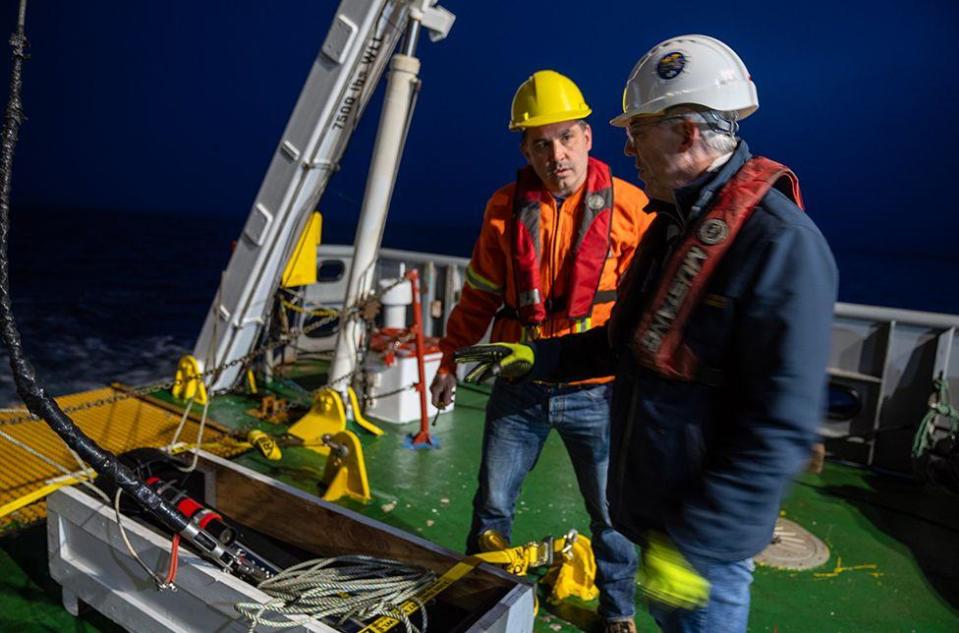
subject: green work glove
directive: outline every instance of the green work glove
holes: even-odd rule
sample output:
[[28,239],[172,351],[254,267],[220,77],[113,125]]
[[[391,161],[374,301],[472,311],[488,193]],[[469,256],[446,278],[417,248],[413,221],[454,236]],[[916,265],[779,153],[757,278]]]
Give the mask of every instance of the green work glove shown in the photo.
[[457,363],[464,363],[477,362],[477,366],[466,375],[465,381],[469,383],[482,383],[498,376],[513,379],[522,377],[529,373],[534,363],[534,349],[527,345],[510,343],[496,343],[476,345],[457,350],[454,354],[454,358]]
[[690,610],[705,607],[708,603],[710,588],[709,582],[699,574],[680,552],[668,537],[658,532],[653,532],[648,535],[646,547],[642,550],[642,559],[637,576],[637,583],[648,599],[669,607],[686,609]]

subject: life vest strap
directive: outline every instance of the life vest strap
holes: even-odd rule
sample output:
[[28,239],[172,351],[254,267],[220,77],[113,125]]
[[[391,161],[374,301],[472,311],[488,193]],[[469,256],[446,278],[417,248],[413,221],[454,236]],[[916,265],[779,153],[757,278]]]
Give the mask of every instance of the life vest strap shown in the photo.
[[[613,209],[613,187],[612,176],[608,165],[594,158],[589,158],[582,204],[582,217],[576,233],[568,247],[573,256],[573,264],[570,268],[565,310],[567,318],[575,321],[590,317],[609,251]],[[511,227],[511,248],[516,289],[517,317],[525,326],[539,325],[549,318],[551,312],[542,297],[540,274],[541,248],[541,237],[540,217],[543,203],[550,196],[530,165],[518,172],[513,201],[513,219]]]
[[698,220],[665,264],[664,271],[652,298],[648,303],[633,334],[630,346],[639,363],[667,378],[710,383],[721,381],[722,376],[710,376],[710,370],[703,367],[685,339],[686,325],[700,301],[716,269],[756,207],[769,190],[777,186],[801,206],[801,195],[796,177],[786,166],[758,155],[748,160],[718,192],[714,206]]

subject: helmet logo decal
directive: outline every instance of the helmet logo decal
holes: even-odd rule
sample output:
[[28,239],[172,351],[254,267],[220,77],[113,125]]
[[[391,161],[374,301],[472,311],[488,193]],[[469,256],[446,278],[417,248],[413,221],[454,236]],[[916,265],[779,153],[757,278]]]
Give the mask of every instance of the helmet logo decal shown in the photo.
[[665,54],[659,61],[656,68],[657,75],[661,78],[667,80],[672,79],[679,75],[684,69],[687,63],[686,57],[680,51],[674,51]]
[[706,245],[713,245],[723,242],[728,237],[729,231],[728,225],[724,221],[713,218],[704,222],[700,228],[698,234],[699,239]]

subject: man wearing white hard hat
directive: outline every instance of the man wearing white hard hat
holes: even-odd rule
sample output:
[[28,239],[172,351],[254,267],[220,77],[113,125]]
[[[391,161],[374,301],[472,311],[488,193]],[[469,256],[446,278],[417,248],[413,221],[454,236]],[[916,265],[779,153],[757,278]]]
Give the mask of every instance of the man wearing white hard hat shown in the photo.
[[[608,492],[613,526],[643,547],[639,582],[650,600],[650,610],[663,630],[673,632],[746,632],[753,557],[769,544],[785,487],[804,465],[817,436],[826,385],[825,369],[838,274],[826,241],[805,211],[794,172],[774,161],[753,155],[738,135],[739,123],[758,109],[757,89],[742,61],[730,47],[709,36],[691,35],[669,39],[652,48],[635,66],[624,91],[623,112],[611,122],[627,131],[626,153],[633,157],[656,216],[619,291],[620,298],[607,325],[582,334],[535,342],[524,350],[503,350],[492,363],[516,380],[577,380],[593,375],[615,373]],[[527,359],[526,365],[512,362],[518,353]]]

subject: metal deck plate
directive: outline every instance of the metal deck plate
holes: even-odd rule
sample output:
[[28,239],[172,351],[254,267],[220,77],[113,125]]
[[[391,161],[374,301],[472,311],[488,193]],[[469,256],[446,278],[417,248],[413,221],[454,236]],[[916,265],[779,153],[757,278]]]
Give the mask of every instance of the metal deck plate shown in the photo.
[[824,542],[793,521],[780,517],[776,522],[772,543],[754,559],[757,564],[780,569],[801,571],[815,568],[827,562],[830,555],[829,549]]

